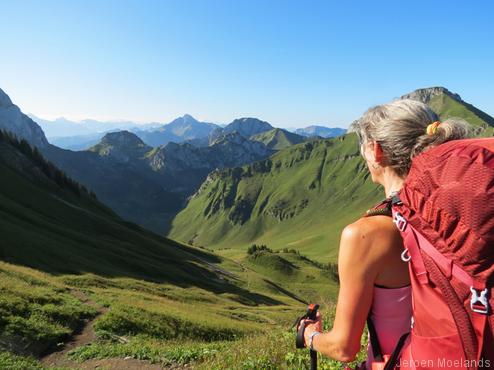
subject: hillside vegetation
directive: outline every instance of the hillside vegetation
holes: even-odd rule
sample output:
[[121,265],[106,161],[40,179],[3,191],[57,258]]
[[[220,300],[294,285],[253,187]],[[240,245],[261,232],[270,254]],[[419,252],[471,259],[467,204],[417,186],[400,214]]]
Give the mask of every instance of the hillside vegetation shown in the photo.
[[[240,248],[252,242],[269,245],[275,249],[290,248],[299,249],[311,257],[320,258],[324,261],[335,261],[340,229],[364,212],[368,206],[382,198],[382,193],[370,181],[360,157],[356,134],[350,134],[342,137],[300,144],[283,150],[266,160],[242,167],[213,173],[190,201],[186,209],[175,218],[172,228],[171,237],[189,242],[214,248]],[[235,252],[221,251],[233,257]]]
[[[261,263],[250,261],[246,250],[238,261],[217,256],[209,251],[184,245],[151,233],[133,224],[125,222],[96,200],[94,196],[44,159],[35,149],[3,133],[0,137],[0,230],[2,237],[0,248],[0,356],[0,369],[39,369],[49,367],[77,368],[84,363],[100,360],[118,369],[124,358],[167,366],[193,363],[197,367],[231,368],[239,364],[245,368],[257,368],[259,364],[274,368],[295,361],[298,357],[286,360],[285,355],[291,351],[289,324],[303,309],[306,301],[326,299],[328,308],[336,290],[335,277],[324,268],[292,252],[276,255],[292,269],[271,274],[269,256]],[[48,355],[67,342],[78,329],[85,330],[89,324],[94,330],[94,338],[65,353]],[[272,341],[272,352],[260,354],[267,350],[258,346],[266,337],[265,332],[276,333],[277,341]],[[311,286],[304,283],[307,279],[315,281]],[[241,352],[249,346],[249,353]]]

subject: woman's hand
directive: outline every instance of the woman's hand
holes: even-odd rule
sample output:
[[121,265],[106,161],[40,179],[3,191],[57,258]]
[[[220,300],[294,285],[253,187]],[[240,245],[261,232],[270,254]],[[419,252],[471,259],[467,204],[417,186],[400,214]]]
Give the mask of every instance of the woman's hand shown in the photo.
[[322,332],[322,316],[318,311],[317,313],[315,322],[314,320],[306,319],[302,320],[301,323],[305,321],[304,339],[306,347],[310,346],[309,345],[309,338],[312,333],[316,331],[318,332]]

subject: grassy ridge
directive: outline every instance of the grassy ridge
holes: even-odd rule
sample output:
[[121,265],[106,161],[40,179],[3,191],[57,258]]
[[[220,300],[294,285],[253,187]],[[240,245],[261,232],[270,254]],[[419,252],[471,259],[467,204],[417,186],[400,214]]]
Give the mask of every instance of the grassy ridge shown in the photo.
[[276,150],[280,150],[288,147],[292,145],[301,143],[305,141],[304,137],[300,135],[292,133],[282,129],[275,128],[273,129],[253,136],[249,139],[264,143],[268,148]]
[[476,135],[484,137],[493,136],[494,132],[494,118],[476,108],[472,105],[464,102],[460,102],[454,99],[447,94],[442,94],[432,98],[428,105],[439,115],[441,121],[451,117],[455,117],[464,119],[474,127],[475,133]]

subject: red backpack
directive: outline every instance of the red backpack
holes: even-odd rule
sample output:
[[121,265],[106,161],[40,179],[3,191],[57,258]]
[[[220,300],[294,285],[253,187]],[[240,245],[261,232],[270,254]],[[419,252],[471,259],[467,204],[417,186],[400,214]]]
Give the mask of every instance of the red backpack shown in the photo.
[[469,369],[494,368],[494,318],[493,313],[494,303],[494,138],[451,141],[429,150],[414,158],[411,170],[402,189],[393,200],[393,220],[402,234],[405,248],[402,259],[409,262],[413,300],[413,326],[409,342],[403,351],[400,363],[401,368],[430,369],[443,369],[460,368]]

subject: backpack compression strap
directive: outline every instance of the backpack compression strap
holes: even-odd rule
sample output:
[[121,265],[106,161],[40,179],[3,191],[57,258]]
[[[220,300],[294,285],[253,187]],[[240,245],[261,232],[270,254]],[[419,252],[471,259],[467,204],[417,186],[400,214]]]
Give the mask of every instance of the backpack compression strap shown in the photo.
[[[439,287],[443,295],[445,301],[449,307],[462,342],[465,354],[472,363],[480,357],[483,345],[484,332],[487,321],[487,317],[491,309],[488,304],[487,296],[488,292],[484,284],[480,284],[466,272],[437,250],[425,237],[406,221],[400,213],[393,211],[393,220],[402,234],[414,273],[421,284],[428,284],[430,276]],[[468,314],[449,281],[453,276],[471,289],[472,295],[471,303],[472,317],[471,321]],[[480,338],[479,342],[475,338]]]

